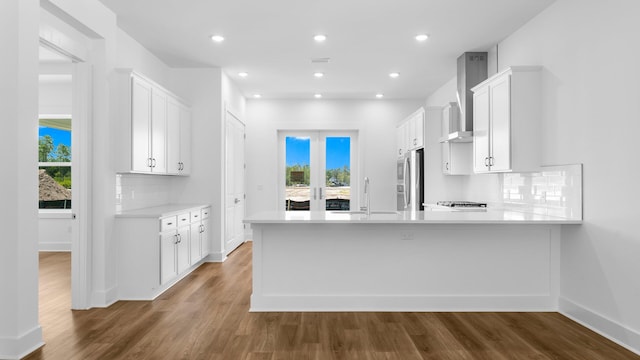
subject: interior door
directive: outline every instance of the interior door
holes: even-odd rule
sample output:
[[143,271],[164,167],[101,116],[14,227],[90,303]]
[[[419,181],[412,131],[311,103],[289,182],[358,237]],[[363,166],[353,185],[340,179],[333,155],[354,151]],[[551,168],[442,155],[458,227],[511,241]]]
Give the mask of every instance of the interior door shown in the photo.
[[358,134],[354,132],[314,131],[303,132],[283,132],[280,136],[280,140],[283,147],[283,155],[281,178],[281,201],[286,211],[341,211],[357,209],[351,202],[356,198],[352,195],[357,194],[352,183],[353,169],[352,165],[355,161],[354,144]]
[[226,176],[225,183],[225,247],[224,251],[227,255],[245,241],[244,227],[243,220],[245,212],[245,192],[244,188],[245,162],[245,153],[244,149],[245,141],[245,127],[243,123],[228,110],[226,113],[225,162],[225,172]]

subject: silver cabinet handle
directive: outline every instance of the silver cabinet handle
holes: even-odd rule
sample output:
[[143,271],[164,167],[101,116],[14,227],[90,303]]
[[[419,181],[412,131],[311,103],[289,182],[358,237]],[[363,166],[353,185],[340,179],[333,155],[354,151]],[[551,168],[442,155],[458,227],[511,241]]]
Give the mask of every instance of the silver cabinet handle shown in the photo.
[[493,157],[489,157],[489,166],[494,166],[494,159]]
[[445,165],[446,170],[449,170],[449,164],[448,161]]
[[178,236],[176,233],[174,236],[174,244],[178,244]]
[[147,166],[151,168],[152,166],[152,158],[148,158],[147,161]]
[[489,157],[485,157],[485,166],[488,167],[489,167]]
[[317,198],[317,188],[314,187],[313,190],[313,199],[316,200]]
[[398,155],[402,155],[402,149],[398,149]]
[[241,201],[237,198],[235,198],[234,201],[235,204],[237,204]]
[[200,225],[200,231],[202,234],[205,230],[205,229],[204,225]]
[[417,145],[417,140],[418,139],[414,138],[413,143],[413,145]]
[[319,199],[322,200],[323,198],[323,189],[321,186],[319,189]]
[[151,167],[155,168],[156,166],[156,159],[154,158],[152,158],[152,165]]

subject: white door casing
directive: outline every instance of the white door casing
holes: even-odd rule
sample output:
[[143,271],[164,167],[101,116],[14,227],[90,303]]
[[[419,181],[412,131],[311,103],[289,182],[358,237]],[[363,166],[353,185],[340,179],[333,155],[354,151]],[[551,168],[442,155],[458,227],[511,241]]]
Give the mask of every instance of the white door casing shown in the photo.
[[245,126],[240,119],[227,109],[225,112],[225,213],[224,217],[225,229],[224,253],[226,256],[245,241],[245,234],[243,222],[245,211]]

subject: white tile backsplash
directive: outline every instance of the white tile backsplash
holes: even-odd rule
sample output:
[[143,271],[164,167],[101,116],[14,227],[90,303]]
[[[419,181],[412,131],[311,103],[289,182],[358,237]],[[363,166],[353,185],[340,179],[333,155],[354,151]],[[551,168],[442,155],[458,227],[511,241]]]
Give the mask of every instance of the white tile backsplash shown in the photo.
[[582,219],[582,164],[572,164],[574,165],[544,166],[541,171],[521,173],[505,173],[501,175],[501,183],[503,198],[503,204],[505,208],[516,210],[580,220]]
[[163,205],[170,202],[171,188],[172,184],[171,177],[167,176],[161,176],[134,174],[116,174],[116,212],[125,211],[143,208]]

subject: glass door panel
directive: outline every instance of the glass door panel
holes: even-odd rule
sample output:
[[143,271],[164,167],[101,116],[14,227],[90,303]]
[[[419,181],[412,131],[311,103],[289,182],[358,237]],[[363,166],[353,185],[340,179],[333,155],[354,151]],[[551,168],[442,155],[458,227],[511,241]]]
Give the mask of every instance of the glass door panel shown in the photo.
[[325,177],[325,189],[323,198],[325,202],[324,208],[328,211],[348,211],[351,207],[351,181],[350,177],[351,171],[351,138],[347,136],[338,137],[330,136],[324,137],[325,147],[324,171]]
[[299,136],[286,136],[285,141],[285,169],[286,173],[285,196],[285,210],[290,211],[309,211],[311,207],[311,138]]

